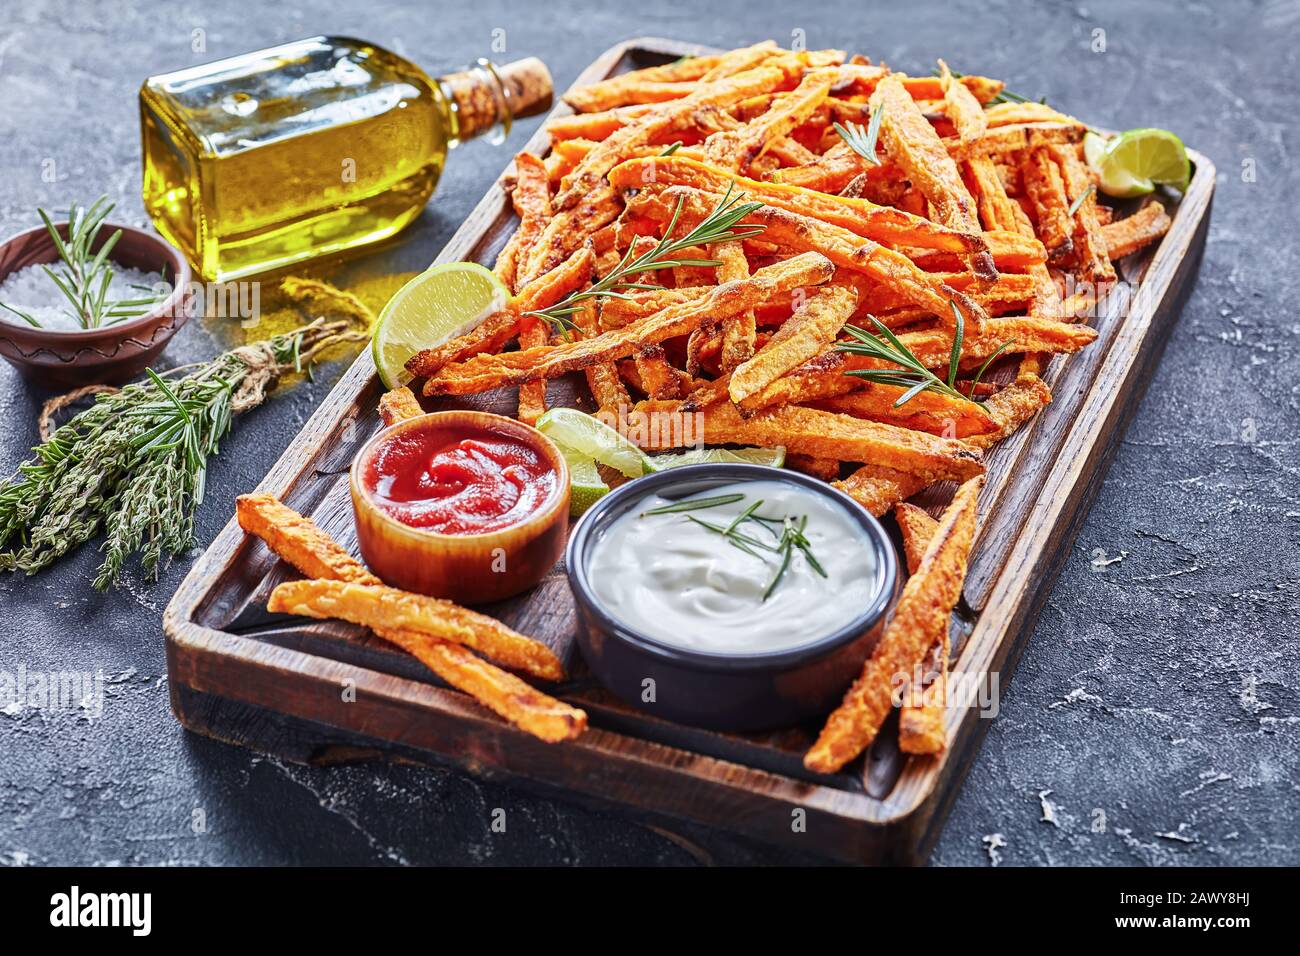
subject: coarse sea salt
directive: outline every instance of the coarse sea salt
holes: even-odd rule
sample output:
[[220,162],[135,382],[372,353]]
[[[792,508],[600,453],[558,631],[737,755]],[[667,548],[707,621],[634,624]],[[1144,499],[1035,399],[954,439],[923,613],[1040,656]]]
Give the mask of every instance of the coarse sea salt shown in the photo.
[[[34,264],[12,272],[0,285],[0,303],[16,308],[33,317],[45,330],[60,332],[83,331],[81,323],[69,314],[71,304],[45,271],[42,265]],[[170,286],[159,272],[147,272],[110,264],[112,272],[106,302],[140,299]],[[0,309],[0,321],[31,327],[23,318],[6,309]]]

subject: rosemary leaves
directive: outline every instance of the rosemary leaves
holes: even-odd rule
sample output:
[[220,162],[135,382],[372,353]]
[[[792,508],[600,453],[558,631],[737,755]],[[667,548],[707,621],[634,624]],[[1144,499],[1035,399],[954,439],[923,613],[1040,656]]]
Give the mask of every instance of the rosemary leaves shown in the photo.
[[102,591],[116,582],[129,556],[138,553],[145,576],[156,577],[168,557],[184,553],[194,542],[194,514],[204,495],[207,462],[231,427],[232,417],[261,403],[268,388],[285,372],[303,370],[324,348],[359,336],[346,323],[317,321],[308,326],[232,350],[182,376],[149,372],[146,380],[98,398],[94,404],[57,429],[0,489],[0,549],[0,569],[37,573],[102,531],[105,537],[101,550],[105,556],[93,585]]
[[[650,509],[642,513],[642,517],[651,515],[680,514],[687,520],[721,537],[738,550],[765,561],[764,553],[774,555],[777,562],[776,570],[763,591],[763,603],[773,594],[789,569],[794,552],[799,551],[811,569],[822,578],[827,578],[827,573],[813,552],[811,543],[805,533],[808,521],[807,515],[774,517],[760,514],[759,510],[766,502],[761,498],[748,504],[724,526],[698,517],[692,513],[743,502],[746,496],[734,493],[707,497],[689,499]],[[754,532],[762,532],[762,536],[746,533],[747,523],[752,523]]]
[[[108,258],[123,234],[119,228],[95,250],[101,228],[115,205],[102,195],[85,210],[74,203],[68,212],[68,236],[65,240],[44,209],[37,209],[60,257],[57,270],[47,265],[41,267],[67,303],[63,310],[74,328],[95,329],[138,317],[149,311],[171,292],[170,286],[162,292],[140,285],[132,285],[142,295],[123,298],[110,298],[115,271]],[[0,302],[0,307],[17,316],[33,327],[42,328],[46,325],[33,314],[34,310]],[[50,308],[50,313],[58,317],[58,311]]]
[[634,258],[631,246],[614,269],[587,289],[571,294],[551,308],[527,313],[547,321],[556,331],[569,335],[579,330],[569,317],[581,310],[583,301],[600,298],[627,298],[626,290],[658,289],[657,285],[631,280],[637,274],[685,266],[712,267],[720,265],[719,261],[677,256],[683,250],[693,247],[748,238],[761,233],[765,227],[758,225],[737,228],[741,220],[763,206],[760,202],[743,202],[743,196],[732,196],[733,188],[729,185],[727,191],[709,215],[679,240],[671,238],[681,213],[684,199],[679,200],[661,240],[651,249]]
[[844,124],[834,123],[833,127],[847,145],[871,165],[876,166],[883,165],[877,155],[877,142],[883,114],[884,103],[877,105],[865,130],[860,124],[848,123]]
[[838,350],[879,360],[896,367],[851,370],[844,374],[879,384],[901,387],[906,390],[894,403],[895,408],[900,407],[921,393],[928,390],[963,400],[973,400],[975,389],[990,364],[1011,345],[1010,341],[1001,344],[985,361],[978,370],[965,395],[957,387],[957,379],[964,340],[964,317],[956,303],[949,300],[956,321],[946,378],[941,378],[922,363],[891,330],[873,316],[869,317],[877,329],[877,334],[852,325],[845,326],[844,331],[853,339],[837,345]]

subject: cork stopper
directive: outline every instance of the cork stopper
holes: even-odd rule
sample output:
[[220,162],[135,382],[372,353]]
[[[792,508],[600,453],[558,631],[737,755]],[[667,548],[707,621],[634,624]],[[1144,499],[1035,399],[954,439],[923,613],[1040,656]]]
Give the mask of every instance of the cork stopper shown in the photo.
[[508,135],[513,118],[533,115],[550,107],[554,88],[549,71],[540,59],[529,57],[499,67],[485,59],[479,59],[470,69],[442,76],[440,80],[453,116],[452,144],[469,139],[499,126],[496,142]]

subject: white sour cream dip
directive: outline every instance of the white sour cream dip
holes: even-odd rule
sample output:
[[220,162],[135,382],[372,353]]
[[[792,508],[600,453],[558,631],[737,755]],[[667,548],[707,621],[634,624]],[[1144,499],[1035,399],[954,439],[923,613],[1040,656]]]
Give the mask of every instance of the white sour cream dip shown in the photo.
[[[620,623],[664,644],[710,653],[743,655],[792,649],[827,636],[859,616],[880,591],[882,571],[875,546],[843,505],[798,484],[775,481],[750,481],[724,485],[677,500],[649,494],[605,529],[592,550],[587,578],[605,610]],[[799,548],[792,548],[790,563],[766,600],[763,595],[781,567],[782,555],[757,548],[748,553],[690,517],[724,529],[758,499],[762,501],[755,514],[774,519],[808,517],[803,532],[825,576],[820,575]],[[777,547],[780,525],[745,520],[735,530],[770,547]],[[645,514],[669,504],[743,494],[741,501],[676,513]]]

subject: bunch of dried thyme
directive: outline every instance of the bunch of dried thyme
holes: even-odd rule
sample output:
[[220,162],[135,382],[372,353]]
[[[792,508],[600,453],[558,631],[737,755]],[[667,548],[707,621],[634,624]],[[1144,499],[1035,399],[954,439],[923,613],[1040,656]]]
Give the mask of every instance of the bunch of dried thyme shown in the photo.
[[93,586],[101,591],[116,583],[128,556],[139,554],[144,575],[155,579],[167,559],[186,551],[194,544],[194,513],[203,498],[207,460],[230,429],[232,417],[259,405],[282,374],[307,368],[321,351],[340,342],[365,337],[345,321],[329,322],[319,319],[304,327],[230,350],[207,363],[159,375],[150,370],[147,379],[110,394],[100,394],[93,405],[53,431],[12,478],[0,485],[0,549],[0,569],[35,574],[102,531],[106,538],[100,550],[106,555]]

